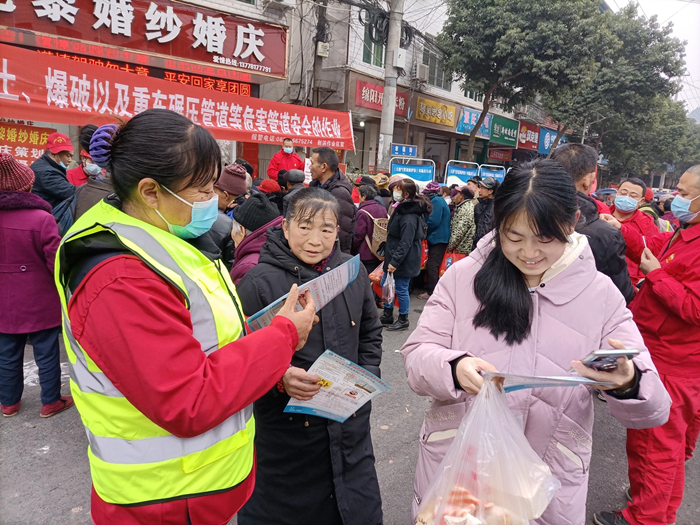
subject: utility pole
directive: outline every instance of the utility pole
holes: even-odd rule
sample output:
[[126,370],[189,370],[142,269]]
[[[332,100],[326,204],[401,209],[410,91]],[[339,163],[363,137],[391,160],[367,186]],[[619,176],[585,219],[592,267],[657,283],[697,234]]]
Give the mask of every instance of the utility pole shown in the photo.
[[404,4],[404,0],[391,0],[388,33],[385,57],[385,83],[381,118],[377,165],[379,169],[389,169],[391,146],[393,135],[395,115],[396,90],[398,75],[398,70],[395,66],[401,38]]
[[[313,94],[312,107],[320,107],[321,103],[320,86],[320,82],[322,75],[322,65],[323,57],[318,55],[318,41],[314,47],[313,87]],[[327,6],[327,0],[318,0],[317,3],[318,16],[317,23],[317,35],[321,34],[325,30]]]

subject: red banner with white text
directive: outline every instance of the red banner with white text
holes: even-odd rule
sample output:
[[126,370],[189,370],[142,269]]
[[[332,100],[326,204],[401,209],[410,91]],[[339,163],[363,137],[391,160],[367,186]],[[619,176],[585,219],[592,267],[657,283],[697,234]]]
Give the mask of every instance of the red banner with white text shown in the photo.
[[216,139],[275,144],[281,144],[285,137],[291,137],[297,146],[319,147],[326,146],[341,150],[354,149],[351,115],[347,113],[287,104],[211,91],[148,77],[136,75],[0,44],[0,115],[7,118],[80,125],[113,122],[115,117],[126,120],[143,111],[153,108],[170,109],[207,128]]

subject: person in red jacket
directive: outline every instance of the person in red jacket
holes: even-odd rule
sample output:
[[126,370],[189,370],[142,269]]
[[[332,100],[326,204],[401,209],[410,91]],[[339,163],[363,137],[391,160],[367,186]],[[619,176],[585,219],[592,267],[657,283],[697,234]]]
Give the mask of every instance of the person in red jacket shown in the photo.
[[629,507],[621,512],[601,513],[608,521],[596,519],[595,523],[622,525],[663,525],[676,523],[676,513],[682,502],[685,479],[685,462],[698,438],[698,419],[700,415],[700,164],[689,169],[679,180],[678,187],[679,194],[673,202],[673,214],[680,220],[681,228],[675,232],[656,233],[652,236],[642,236],[633,223],[621,223],[610,215],[602,217],[623,232],[626,241],[628,257],[637,262],[646,278],[630,308],[663,382],[673,401],[669,420],[664,426],[643,430],[628,430],[627,449],[631,487]]
[[94,124],[90,124],[81,128],[79,138],[79,144],[81,148],[80,155],[80,165],[67,171],[66,175],[70,183],[76,186],[80,186],[86,183],[90,177],[96,178],[103,173],[103,170],[92,161],[92,157],[89,153],[90,140],[97,128]]
[[268,177],[269,177],[276,181],[278,180],[278,173],[280,170],[284,170],[288,171],[294,169],[304,170],[304,163],[298,155],[294,151],[293,142],[291,138],[285,138],[283,142],[283,148],[275,154],[268,164],[267,173]]
[[[647,188],[645,183],[641,180],[637,178],[631,178],[622,182],[618,190],[615,199],[614,204],[611,208],[612,215],[622,224],[626,224],[640,235],[645,236],[652,236],[659,231],[653,219],[648,215],[639,210],[640,205],[643,201],[644,196]],[[629,273],[633,286],[637,286],[640,281],[644,278],[644,274],[639,268],[639,264],[628,256],[627,261]]]

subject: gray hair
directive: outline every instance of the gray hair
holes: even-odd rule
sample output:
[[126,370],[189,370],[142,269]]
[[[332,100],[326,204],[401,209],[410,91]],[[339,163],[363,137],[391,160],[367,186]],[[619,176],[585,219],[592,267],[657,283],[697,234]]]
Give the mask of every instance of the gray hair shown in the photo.
[[251,175],[247,173],[246,176],[246,189],[249,193],[251,191],[253,184],[253,180]]
[[232,236],[236,236],[241,234],[244,233],[244,237],[246,237],[252,233],[253,232],[249,231],[243,226],[235,220],[233,220],[232,225]]

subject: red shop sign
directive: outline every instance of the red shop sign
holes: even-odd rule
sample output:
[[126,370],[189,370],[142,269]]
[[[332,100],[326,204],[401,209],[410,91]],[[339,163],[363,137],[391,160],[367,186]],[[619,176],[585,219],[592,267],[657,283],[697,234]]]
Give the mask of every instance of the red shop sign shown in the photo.
[[[384,86],[374,84],[358,79],[356,81],[355,105],[359,107],[366,107],[381,112],[382,110],[384,95]],[[404,117],[408,115],[408,101],[407,94],[403,93],[397,92],[396,97],[396,114]]]
[[352,127],[350,114],[233,95],[133,74],[126,75],[120,71],[38,53],[12,46],[0,45],[0,114],[9,119],[26,119],[80,125],[114,115],[125,119],[151,108],[170,109],[209,129],[216,138],[235,141],[281,144],[284,137],[290,136],[298,146],[327,146],[339,149],[354,149]]
[[539,146],[539,140],[540,126],[535,125],[524,122],[520,122],[518,138],[518,149],[527,149],[537,151]]
[[[26,165],[30,165],[44,154],[45,149],[48,136],[56,131],[56,129],[48,128],[27,126],[8,122],[0,122],[0,153],[8,153],[12,155],[20,162]],[[0,108],[3,102],[0,99]]]
[[[45,48],[41,35],[54,35],[82,43],[86,50],[66,49],[64,50],[104,58],[125,59],[109,55],[116,52],[115,47],[144,51],[165,58],[175,57],[223,68],[233,68],[254,74],[282,78],[286,76],[287,54],[287,28],[258,22],[219,12],[166,0],[110,0],[36,1],[24,0],[20,2],[5,2],[0,8],[0,25],[9,28],[20,28],[23,32],[17,32],[14,43],[26,46]],[[165,64],[151,64],[168,69]]]
[[508,162],[512,160],[512,149],[489,149],[488,156],[489,159],[497,160],[505,162]]

